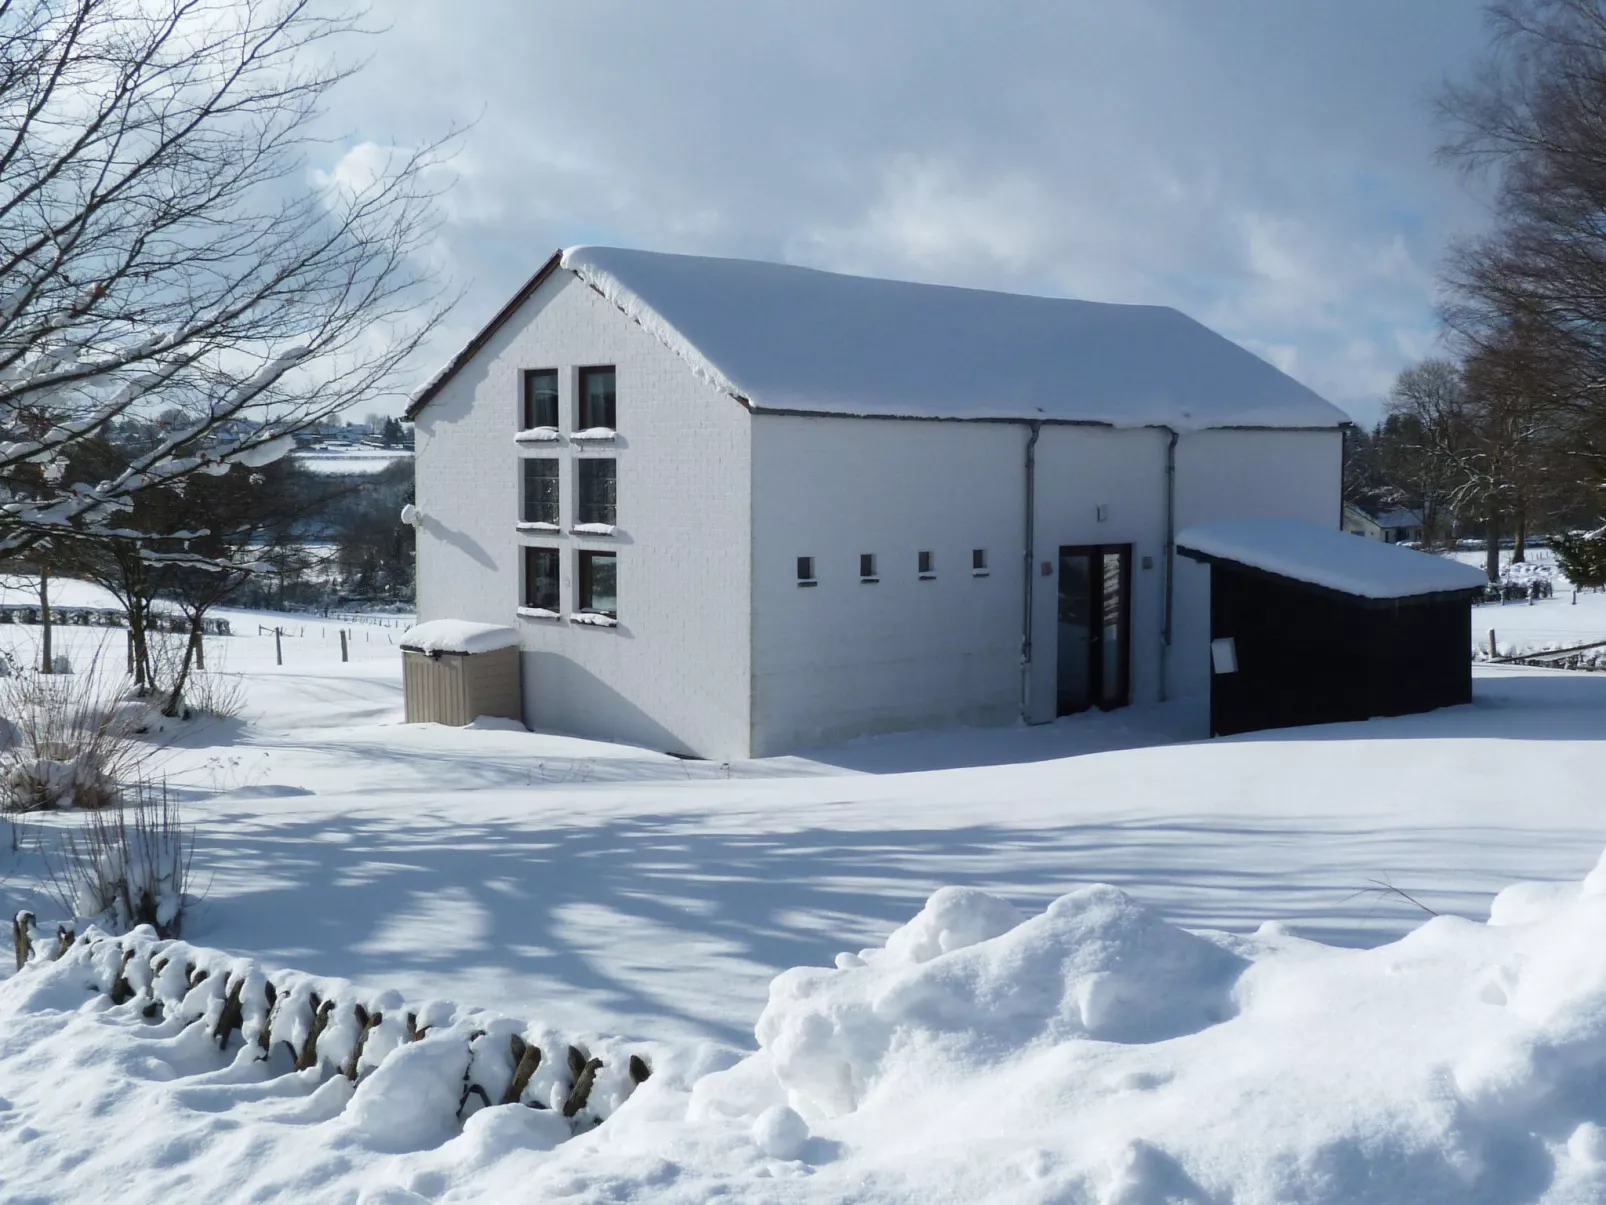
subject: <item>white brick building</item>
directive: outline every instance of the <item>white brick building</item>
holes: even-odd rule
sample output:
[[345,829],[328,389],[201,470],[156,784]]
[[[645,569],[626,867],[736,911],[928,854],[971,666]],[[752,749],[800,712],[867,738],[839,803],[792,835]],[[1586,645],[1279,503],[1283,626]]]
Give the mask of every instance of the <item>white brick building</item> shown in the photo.
[[771,754],[866,733],[967,723],[1045,722],[1068,712],[1208,689],[1208,569],[1171,555],[1175,530],[1214,519],[1276,514],[1339,526],[1343,414],[1278,370],[1173,310],[1035,298],[847,277],[778,265],[579,247],[552,258],[416,399],[419,615],[516,625],[521,635],[525,720],[534,727],[718,758]]

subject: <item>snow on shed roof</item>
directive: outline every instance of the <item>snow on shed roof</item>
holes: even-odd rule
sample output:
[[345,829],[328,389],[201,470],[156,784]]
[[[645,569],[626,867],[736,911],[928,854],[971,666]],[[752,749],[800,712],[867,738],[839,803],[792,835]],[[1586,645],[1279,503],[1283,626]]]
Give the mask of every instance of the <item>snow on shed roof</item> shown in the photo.
[[1178,551],[1210,559],[1226,560],[1278,576],[1368,599],[1390,599],[1478,590],[1486,581],[1483,571],[1450,559],[1389,544],[1304,521],[1284,518],[1246,518],[1190,526],[1176,536]]
[[401,638],[400,645],[404,649],[430,653],[481,653],[517,646],[519,642],[518,632],[510,627],[463,620],[444,619],[424,622],[408,629]]
[[1330,428],[1349,421],[1342,412],[1273,366],[1172,308],[1037,297],[845,275],[771,263],[583,246],[566,249],[560,262],[685,358],[700,375],[759,410],[892,417],[1045,419],[1188,429],[1228,426]]

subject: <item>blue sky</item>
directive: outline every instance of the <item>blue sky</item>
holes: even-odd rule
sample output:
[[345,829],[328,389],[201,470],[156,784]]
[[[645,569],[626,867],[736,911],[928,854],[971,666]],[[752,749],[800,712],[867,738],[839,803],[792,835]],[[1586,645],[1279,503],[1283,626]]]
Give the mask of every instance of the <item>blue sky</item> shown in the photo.
[[1173,305],[1247,345],[1369,423],[1395,371],[1434,349],[1435,274],[1450,239],[1485,220],[1478,198],[1432,155],[1440,137],[1431,101],[1443,79],[1466,74],[1484,44],[1481,14],[1474,0],[996,0],[672,0],[413,0],[380,8],[391,27],[365,50],[371,64],[333,99],[340,139],[328,152],[353,171],[374,147],[413,146],[454,124],[465,125],[439,248],[441,268],[468,291],[431,355],[442,360],[556,247],[584,241],[795,262],[823,268],[1018,291]]

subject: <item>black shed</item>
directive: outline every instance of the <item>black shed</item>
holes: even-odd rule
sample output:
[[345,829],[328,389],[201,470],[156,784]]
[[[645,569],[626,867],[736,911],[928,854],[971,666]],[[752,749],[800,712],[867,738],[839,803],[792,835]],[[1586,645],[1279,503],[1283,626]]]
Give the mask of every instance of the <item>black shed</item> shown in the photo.
[[1225,521],[1187,528],[1177,538],[1178,553],[1210,565],[1211,735],[1416,713],[1471,701],[1471,601],[1485,585],[1482,571],[1454,561],[1300,521],[1268,518]]

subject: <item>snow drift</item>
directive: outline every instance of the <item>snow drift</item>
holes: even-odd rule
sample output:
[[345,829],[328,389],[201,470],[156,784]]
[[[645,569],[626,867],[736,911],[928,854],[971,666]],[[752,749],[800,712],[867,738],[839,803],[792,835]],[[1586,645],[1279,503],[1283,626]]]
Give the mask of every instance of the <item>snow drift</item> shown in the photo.
[[697,1124],[741,1126],[758,1154],[808,1161],[811,1140],[844,1144],[857,1174],[884,1186],[879,1199],[1101,1202],[1435,1202],[1602,1201],[1606,1187],[1606,858],[1582,885],[1517,885],[1498,896],[1489,924],[1436,916],[1397,944],[1372,950],[1337,949],[1302,940],[1271,924],[1251,939],[1175,928],[1113,887],[1082,887],[1030,919],[983,891],[943,889],[881,948],[838,956],[836,969],[796,969],[777,977],[757,1028],[758,1052],[694,1085],[689,1115]]
[[[58,1123],[62,1139],[0,1150],[0,1182],[46,1199],[70,1199],[69,1161],[141,1184],[169,1161],[177,1127],[191,1163],[208,1156],[228,1173],[226,1199],[303,1188],[313,1200],[544,1199],[676,1202],[994,1202],[1077,1205],[1338,1203],[1506,1205],[1606,1200],[1606,858],[1581,884],[1517,884],[1496,897],[1489,922],[1435,916],[1399,942],[1367,951],[1320,946],[1271,923],[1250,938],[1178,928],[1112,886],[1082,886],[1031,917],[986,891],[945,887],[881,946],[778,975],[757,1026],[758,1049],[740,1060],[710,1045],[669,1051],[649,1082],[630,1092],[617,1045],[595,1044],[617,1069],[601,1091],[607,1123],[572,1136],[556,1093],[578,1069],[517,1094],[525,1106],[473,1106],[466,1084],[508,1085],[519,1023],[436,1005],[399,1024],[399,1000],[367,999],[386,1018],[361,1042],[361,1014],[339,1010],[316,1044],[323,1074],[267,1097],[253,1045],[295,1051],[316,1023],[315,992],[350,993],[350,986],[284,976],[276,1012],[248,1006],[236,1023],[246,1047],[231,1058],[211,1038],[231,999],[261,1000],[261,973],[250,964],[139,936],[79,944],[0,985],[0,1094],[36,1129]],[[95,1082],[113,1119],[153,1108],[162,1119],[125,1142],[96,1142],[77,1087]],[[120,977],[130,999],[86,1008],[81,987],[115,992]],[[154,1029],[138,1018],[144,1000],[166,1001],[167,1021]],[[174,1073],[198,1085],[177,1092]]]

